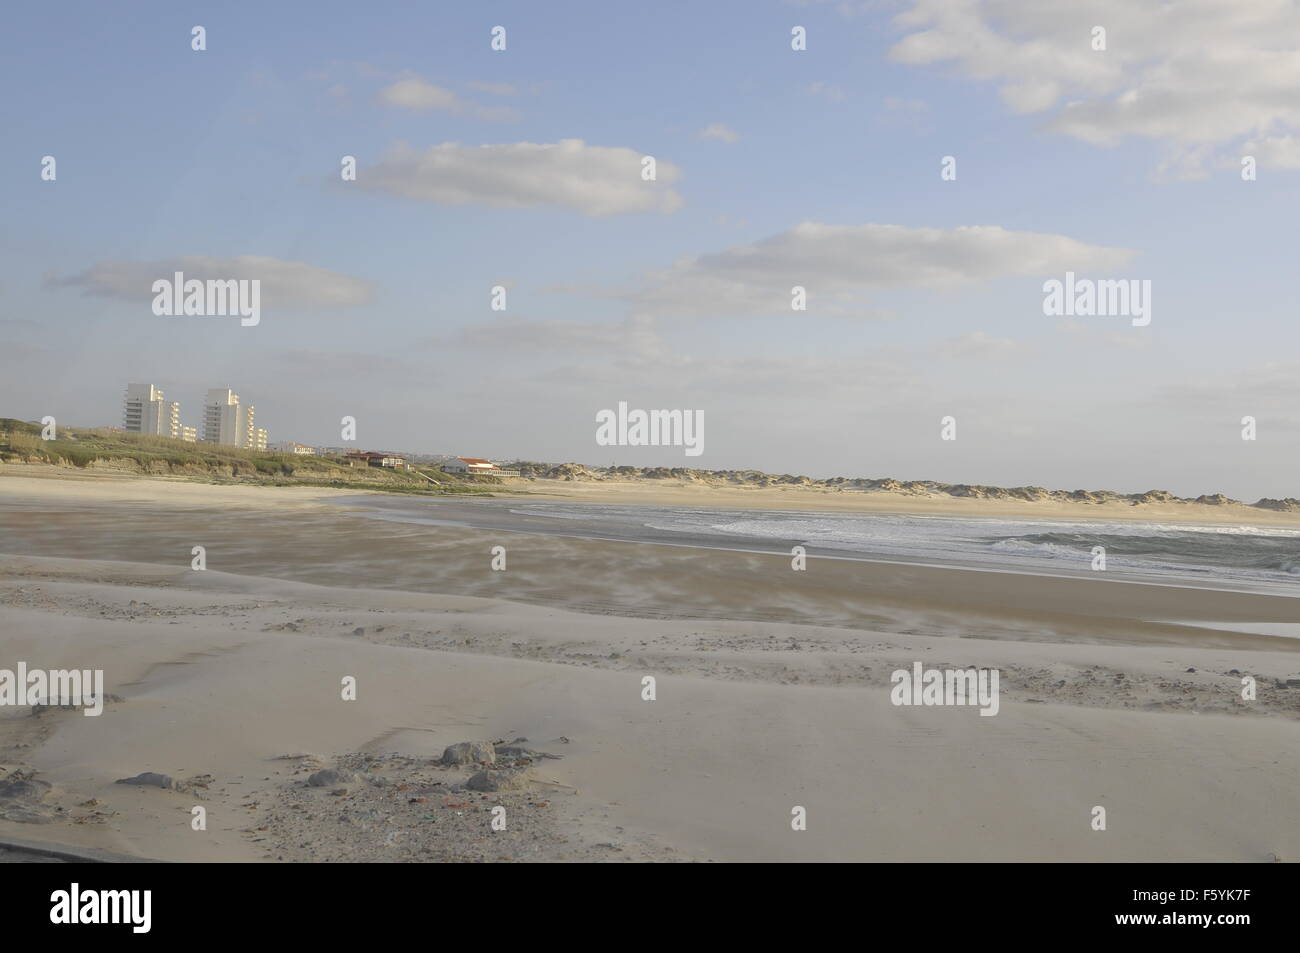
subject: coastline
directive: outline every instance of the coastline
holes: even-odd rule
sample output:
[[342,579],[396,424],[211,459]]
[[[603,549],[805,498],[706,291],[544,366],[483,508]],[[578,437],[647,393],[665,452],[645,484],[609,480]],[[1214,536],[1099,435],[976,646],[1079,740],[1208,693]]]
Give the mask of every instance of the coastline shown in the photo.
[[[1300,529],[1300,513],[1260,508],[1245,504],[1080,502],[1071,503],[958,498],[946,495],[797,487],[715,486],[671,480],[583,481],[506,479],[488,489],[502,498],[526,500],[717,507],[742,509],[799,510],[815,512],[1070,520],[1146,520],[1176,523],[1241,524]],[[421,498],[473,502],[478,497],[402,494],[356,487],[282,486],[228,481],[215,482],[193,477],[150,476],[106,470],[89,470],[41,465],[0,463],[0,490],[11,480],[37,480],[60,484],[120,488],[108,494],[125,499],[148,499],[147,486],[155,484],[198,488],[190,498],[253,505],[259,502],[316,500],[342,496],[372,496],[382,499]],[[168,490],[178,499],[187,491]]]
[[648,485],[644,482],[608,483],[538,481],[528,487],[545,484],[533,494],[538,498],[586,502],[643,503],[662,505],[699,505],[760,509],[784,509],[828,512],[1067,520],[1144,520],[1191,523],[1300,527],[1300,513],[1269,510],[1244,504],[1076,503],[988,500],[934,494],[925,496],[884,491],[832,490],[791,487],[713,487],[664,481],[664,485]]

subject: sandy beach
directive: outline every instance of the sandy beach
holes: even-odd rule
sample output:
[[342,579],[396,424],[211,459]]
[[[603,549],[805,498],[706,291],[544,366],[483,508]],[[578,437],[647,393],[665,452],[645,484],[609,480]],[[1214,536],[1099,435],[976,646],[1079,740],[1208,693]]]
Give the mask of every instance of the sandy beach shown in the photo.
[[[0,710],[0,835],[175,861],[436,860],[532,861],[1293,860],[1300,855],[1300,767],[1291,755],[1300,736],[1300,640],[1266,632],[1297,620],[1295,599],[1263,593],[815,558],[799,573],[779,555],[463,526],[423,525],[367,518],[348,502],[356,492],[54,474],[13,466],[0,473],[0,667],[103,669],[108,702],[99,718],[73,710]],[[783,491],[529,485],[557,499],[810,509],[853,506],[848,495]],[[891,702],[891,672],[924,667],[997,669],[1001,694],[996,718],[969,707],[898,706]],[[485,792],[464,787],[483,765],[438,763],[446,746],[495,741],[498,760],[518,770],[516,789]],[[1296,526],[1294,514],[1248,511],[1255,524]],[[115,783],[145,771],[170,777],[166,788]],[[191,569],[193,546],[205,547],[206,570]],[[793,809],[806,809],[806,830],[792,830]],[[505,830],[492,829],[493,807],[505,807]],[[495,546],[505,547],[506,569],[491,568]],[[355,679],[355,701],[341,698],[343,680]],[[1097,806],[1106,808],[1106,829],[1092,829]],[[1256,680],[1257,697],[1242,699],[1245,677]],[[655,679],[655,700],[642,699],[645,677]],[[207,829],[193,829],[194,808],[202,807]]]

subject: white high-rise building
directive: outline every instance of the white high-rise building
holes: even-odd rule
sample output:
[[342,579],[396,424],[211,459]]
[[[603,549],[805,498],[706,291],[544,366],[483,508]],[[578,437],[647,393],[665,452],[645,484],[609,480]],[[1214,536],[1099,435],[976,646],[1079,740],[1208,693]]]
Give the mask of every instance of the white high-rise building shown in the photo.
[[178,402],[166,401],[162,390],[151,384],[130,383],[127,388],[124,404],[124,418],[123,429],[128,432],[181,438],[180,407]]
[[239,397],[228,389],[211,389],[205,394],[202,441],[230,445],[240,445],[238,438],[238,425],[240,418]]
[[267,445],[267,431],[254,427],[255,409],[252,405],[240,406],[240,397],[228,388],[208,389],[204,400],[203,441],[252,449],[265,450]]

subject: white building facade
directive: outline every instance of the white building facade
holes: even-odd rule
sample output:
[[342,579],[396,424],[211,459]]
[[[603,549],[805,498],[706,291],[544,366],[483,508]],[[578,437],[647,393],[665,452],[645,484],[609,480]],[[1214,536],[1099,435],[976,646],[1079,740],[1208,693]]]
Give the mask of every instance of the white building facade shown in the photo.
[[182,435],[179,402],[165,401],[163,391],[151,384],[129,383],[127,389],[124,402],[123,429],[127,432],[161,436],[179,439]]
[[203,441],[248,449],[267,450],[267,430],[255,427],[255,409],[252,405],[242,406],[238,395],[228,388],[208,389],[204,400]]

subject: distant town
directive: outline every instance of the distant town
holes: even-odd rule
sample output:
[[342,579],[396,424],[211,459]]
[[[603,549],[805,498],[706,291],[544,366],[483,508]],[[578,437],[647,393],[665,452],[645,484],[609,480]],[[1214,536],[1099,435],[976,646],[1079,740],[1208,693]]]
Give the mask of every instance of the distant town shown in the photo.
[[180,402],[167,400],[162,389],[152,384],[129,383],[125,392],[122,432],[165,437],[193,443],[202,442],[245,449],[305,456],[338,456],[354,466],[371,466],[388,469],[411,469],[414,462],[437,461],[444,472],[464,475],[519,476],[519,472],[483,458],[401,453],[386,451],[360,451],[344,447],[317,447],[293,441],[269,442],[268,431],[255,425],[256,411],[252,404],[242,404],[239,395],[229,388],[211,388],[206,391],[202,409],[202,430],[182,423]]

